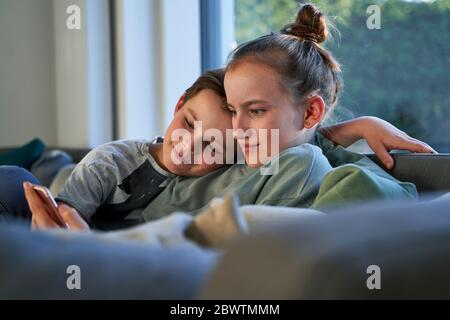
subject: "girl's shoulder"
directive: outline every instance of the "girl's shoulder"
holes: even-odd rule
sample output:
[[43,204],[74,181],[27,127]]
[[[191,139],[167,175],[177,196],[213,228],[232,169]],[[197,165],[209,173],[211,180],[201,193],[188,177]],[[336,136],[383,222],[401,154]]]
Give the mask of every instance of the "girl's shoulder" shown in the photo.
[[271,161],[264,166],[266,170],[270,168],[269,172],[274,176],[272,180],[283,179],[298,179],[298,177],[309,177],[311,174],[320,176],[331,170],[331,166],[327,158],[323,154],[320,148],[312,144],[305,143],[297,146],[288,148],[279,153],[278,157],[273,158]]
[[279,157],[278,157],[280,161],[285,162],[295,161],[304,162],[308,163],[317,161],[329,163],[327,159],[324,155],[321,148],[316,145],[309,143],[305,143],[300,145],[288,148],[280,152]]

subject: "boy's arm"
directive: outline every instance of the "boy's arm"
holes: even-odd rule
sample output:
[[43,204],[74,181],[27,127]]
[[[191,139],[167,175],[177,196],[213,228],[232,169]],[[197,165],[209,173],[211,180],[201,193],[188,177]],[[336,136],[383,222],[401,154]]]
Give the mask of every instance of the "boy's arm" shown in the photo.
[[411,137],[384,120],[374,117],[366,116],[332,125],[319,128],[320,133],[333,142],[342,146],[347,147],[360,139],[365,139],[371,148],[386,168],[391,169],[394,163],[392,158],[389,154],[389,150],[397,149],[420,153],[435,153],[435,151],[427,144]]
[[[76,166],[74,170],[66,182],[62,190],[56,198],[57,203],[61,202],[76,210],[79,215],[86,221],[90,221],[90,219],[99,207],[103,204],[110,193],[114,185],[114,181],[109,181],[109,179],[102,176],[100,171],[107,171],[100,168],[94,163],[86,164],[82,162]],[[113,179],[113,174],[108,177]]]
[[[26,182],[24,185],[25,196],[32,214],[31,228],[41,230],[48,229],[61,228],[60,223],[53,220],[48,211],[49,209],[44,201],[38,196],[30,183]],[[59,204],[57,209],[61,218],[68,228],[70,230],[74,231],[89,230],[89,226],[77,211],[73,208],[64,204]]]
[[[71,230],[85,229],[93,214],[103,205],[107,202],[117,185],[117,178],[113,173],[117,171],[117,167],[116,163],[112,163],[104,154],[101,149],[94,149],[76,166],[65,183],[62,190],[55,199],[58,204],[58,211],[65,221],[69,226]],[[31,227],[39,229],[48,229],[56,226],[50,218],[44,215],[45,209],[36,205],[33,213],[33,217],[36,223]]]

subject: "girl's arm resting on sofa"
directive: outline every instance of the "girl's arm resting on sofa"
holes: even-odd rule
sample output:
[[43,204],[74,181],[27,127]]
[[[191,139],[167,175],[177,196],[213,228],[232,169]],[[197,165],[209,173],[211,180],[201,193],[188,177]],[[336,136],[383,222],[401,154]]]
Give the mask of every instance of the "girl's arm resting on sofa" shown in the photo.
[[410,201],[417,199],[417,190],[413,183],[398,181],[376,165],[363,158],[358,164],[346,164],[335,168],[326,175],[320,186],[319,192],[312,205],[311,208],[322,210],[325,212],[334,208],[338,205],[346,205],[371,201],[407,199]]
[[354,119],[329,126],[321,127],[318,131],[328,139],[346,148],[360,139],[365,139],[371,148],[386,168],[391,169],[394,163],[392,158],[389,154],[389,150],[397,149],[420,153],[437,153],[428,144],[413,138],[389,123],[379,118],[367,116]]
[[397,180],[363,154],[348,150],[339,145],[336,145],[318,132],[316,133],[316,142],[330,163],[333,168],[324,178],[321,183],[319,193],[314,201],[313,208],[322,208],[327,207],[340,203],[358,202],[379,199],[395,199],[404,198],[415,199],[417,196],[417,191],[414,184]]

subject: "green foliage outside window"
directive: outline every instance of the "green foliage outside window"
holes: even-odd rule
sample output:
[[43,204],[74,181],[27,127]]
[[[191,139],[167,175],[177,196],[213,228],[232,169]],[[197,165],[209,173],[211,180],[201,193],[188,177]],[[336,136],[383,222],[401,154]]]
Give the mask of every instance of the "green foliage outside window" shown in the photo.
[[[361,115],[373,115],[383,118],[413,136],[427,142],[440,152],[450,152],[450,0],[422,1],[378,0],[318,0],[314,2],[329,19],[339,32],[331,32],[335,35],[326,45],[342,65],[344,80],[344,89],[333,119],[337,121]],[[298,7],[298,2],[294,0],[235,0],[236,22],[236,40],[240,43],[270,32],[277,32],[284,25],[294,20]],[[368,5],[378,5],[381,10],[381,29],[369,30],[365,24],[370,14],[366,12]]]

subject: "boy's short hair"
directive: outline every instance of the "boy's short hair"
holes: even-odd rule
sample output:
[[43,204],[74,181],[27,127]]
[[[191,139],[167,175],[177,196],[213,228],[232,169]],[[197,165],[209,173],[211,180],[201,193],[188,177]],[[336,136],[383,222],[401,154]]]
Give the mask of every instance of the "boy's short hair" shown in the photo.
[[221,68],[222,69],[217,69],[209,70],[204,73],[196,80],[192,86],[188,88],[178,102],[176,106],[176,111],[178,111],[189,99],[193,97],[201,91],[205,89],[209,89],[215,92],[219,96],[225,99],[226,95],[225,96],[224,83],[225,69]]

